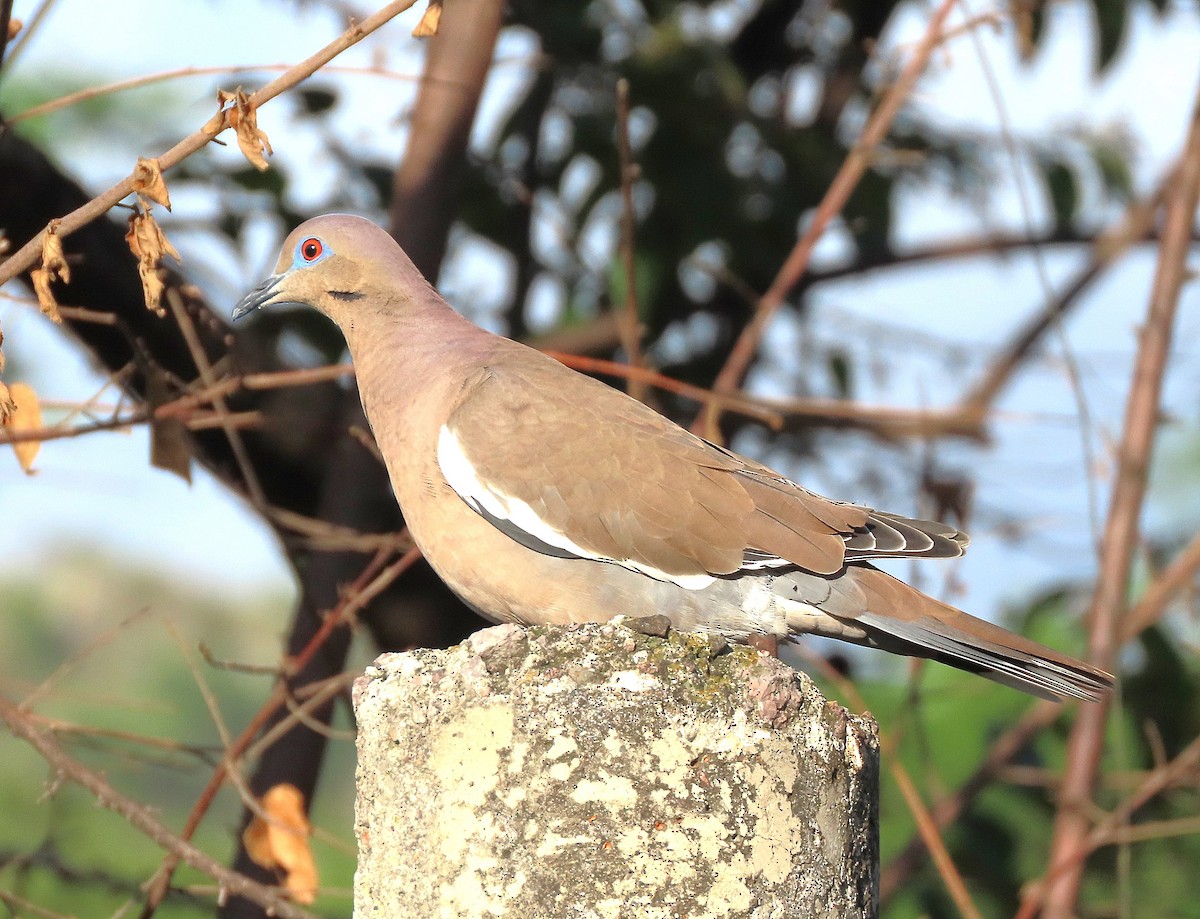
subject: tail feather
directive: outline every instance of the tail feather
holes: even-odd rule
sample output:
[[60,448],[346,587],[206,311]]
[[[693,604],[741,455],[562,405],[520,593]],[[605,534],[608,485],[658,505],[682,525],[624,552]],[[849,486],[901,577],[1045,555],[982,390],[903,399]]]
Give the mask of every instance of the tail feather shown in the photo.
[[867,631],[872,644],[889,651],[929,658],[1046,699],[1075,698],[1088,701],[1100,701],[1111,688],[1113,677],[1108,674],[1030,642],[1037,650],[1032,651],[990,641],[966,633],[943,621],[927,617],[918,620],[906,621],[867,612],[854,620]]
[[929,658],[1047,699],[1073,698],[1100,702],[1112,687],[1113,676],[1088,664],[1058,652],[929,597],[877,569],[865,565],[850,569],[867,602],[867,610],[854,616],[852,622],[867,633],[868,643],[892,652]]

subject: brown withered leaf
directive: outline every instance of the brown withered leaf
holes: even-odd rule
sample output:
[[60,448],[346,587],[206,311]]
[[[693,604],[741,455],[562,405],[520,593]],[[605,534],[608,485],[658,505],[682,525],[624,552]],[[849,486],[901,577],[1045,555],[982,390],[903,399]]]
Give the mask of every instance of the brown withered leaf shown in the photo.
[[297,903],[308,904],[314,901],[318,885],[317,869],[307,840],[312,830],[305,813],[303,795],[297,787],[288,783],[281,783],[268,790],[259,802],[266,817],[255,815],[243,834],[243,841],[247,854],[260,866],[283,873],[283,887]]
[[420,20],[411,33],[414,38],[424,38],[431,37],[437,34],[443,7],[442,0],[430,0]]
[[[190,463],[192,455],[192,445],[186,424],[178,417],[153,417],[150,423],[150,462],[153,467],[172,472],[191,484]],[[152,363],[147,369],[146,398],[151,407],[155,408],[171,400],[171,391],[165,373]]]
[[52,283],[56,278],[68,283],[70,279],[70,271],[64,255],[61,239],[58,234],[60,221],[56,219],[51,221],[47,226],[43,237],[41,257],[41,266],[31,272],[31,278],[39,304],[44,314],[56,323],[61,324],[62,320],[58,310],[58,304],[52,290]]
[[257,110],[251,105],[245,92],[240,87],[233,93],[218,89],[218,100],[221,107],[231,103],[228,115],[228,123],[235,131],[239,148],[250,163],[262,172],[270,167],[262,153],[272,154],[273,152],[266,133],[257,127]]
[[16,410],[16,405],[7,386],[2,382],[0,382],[0,425],[5,425],[10,417]]
[[167,239],[148,208],[137,207],[131,216],[125,239],[138,261],[138,270],[142,282],[146,307],[160,317],[166,315],[161,300],[165,287],[159,271],[160,262],[164,255],[169,255],[179,261],[179,253]]
[[160,165],[157,159],[148,159],[139,157],[133,173],[134,188],[137,193],[150,200],[163,206],[170,212],[171,206],[168,189],[162,175]]
[[[7,400],[4,393],[0,391],[0,403],[7,402],[11,404],[11,408],[6,409],[4,405],[0,404],[0,416],[4,419],[3,423],[11,432],[16,432],[39,429],[42,425],[39,400],[33,388],[23,383],[13,383],[7,390]],[[42,445],[37,441],[14,442],[13,447],[17,460],[26,474],[34,475],[33,463]]]

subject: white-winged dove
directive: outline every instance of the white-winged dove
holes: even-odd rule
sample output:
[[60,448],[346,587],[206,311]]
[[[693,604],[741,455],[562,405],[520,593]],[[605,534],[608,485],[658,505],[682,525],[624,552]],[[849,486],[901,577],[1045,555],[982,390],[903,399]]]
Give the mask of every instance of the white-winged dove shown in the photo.
[[338,324],[349,346],[363,404],[413,538],[437,573],[464,601],[490,620],[533,624],[602,621],[618,615],[666,615],[677,629],[720,633],[731,640],[810,633],[937,660],[1044,697],[1100,698],[1113,683],[1110,675],[924,595],[869,564],[871,558],[960,556],[968,539],[952,527],[825,499],[749,459],[695,437],[647,406],[528,347],[482,330],[452,310],[385,231],[358,216],[330,215],[306,221],[287,237],[273,275],[235,307],[234,319],[271,304],[302,304],[316,309]]

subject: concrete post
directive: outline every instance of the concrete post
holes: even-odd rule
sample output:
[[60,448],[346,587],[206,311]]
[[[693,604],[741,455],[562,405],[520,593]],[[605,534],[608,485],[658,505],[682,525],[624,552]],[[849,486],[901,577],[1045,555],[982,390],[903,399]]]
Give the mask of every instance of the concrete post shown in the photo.
[[870,919],[876,915],[878,871],[878,744],[873,724],[825,700],[807,677],[749,648],[666,630],[663,617],[564,627],[490,627],[450,650],[382,655],[356,684],[354,696],[359,728],[356,820],[360,857],[355,886],[355,915],[368,917],[639,917],[828,917]]

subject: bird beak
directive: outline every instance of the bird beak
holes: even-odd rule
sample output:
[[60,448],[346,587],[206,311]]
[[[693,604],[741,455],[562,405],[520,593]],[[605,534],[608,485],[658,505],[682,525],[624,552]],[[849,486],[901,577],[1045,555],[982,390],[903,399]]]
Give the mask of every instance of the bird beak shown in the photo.
[[243,298],[234,308],[231,315],[232,321],[237,321],[247,315],[271,303],[277,291],[278,286],[284,276],[283,274],[276,274],[269,277],[258,287]]

